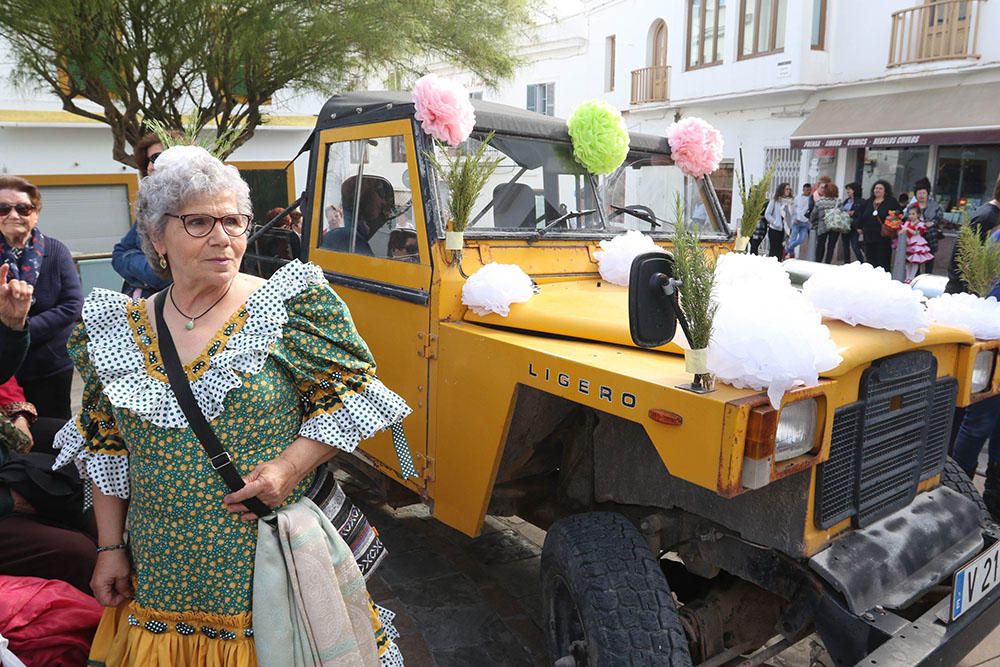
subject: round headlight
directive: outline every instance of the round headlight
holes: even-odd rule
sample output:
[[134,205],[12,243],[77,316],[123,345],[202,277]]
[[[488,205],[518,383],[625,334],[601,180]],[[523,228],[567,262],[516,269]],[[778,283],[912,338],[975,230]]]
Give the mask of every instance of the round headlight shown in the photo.
[[818,420],[818,404],[816,398],[795,401],[782,408],[778,421],[775,442],[775,461],[783,461],[806,453],[812,449],[814,444]]
[[989,388],[992,377],[996,353],[991,350],[983,350],[978,353],[976,357],[973,369],[971,383],[971,393],[979,393]]

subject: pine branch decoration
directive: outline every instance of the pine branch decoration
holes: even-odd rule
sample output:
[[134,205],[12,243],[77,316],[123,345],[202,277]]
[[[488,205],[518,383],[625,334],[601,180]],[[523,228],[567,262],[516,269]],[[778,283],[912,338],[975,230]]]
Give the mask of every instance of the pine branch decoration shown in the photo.
[[237,147],[237,142],[246,128],[242,125],[230,127],[220,135],[213,138],[202,139],[201,135],[205,128],[205,124],[199,124],[195,116],[191,116],[180,131],[172,131],[163,123],[155,119],[146,119],[145,124],[158,138],[164,149],[179,145],[200,146],[219,159],[223,159],[231,153]]
[[981,239],[979,233],[968,222],[968,214],[963,210],[963,223],[960,230],[958,245],[957,267],[961,277],[971,291],[981,297],[987,297],[1000,280],[1000,242],[993,241],[989,237]]
[[700,232],[697,226],[687,221],[681,196],[677,194],[675,199],[674,275],[680,282],[680,296],[681,306],[688,320],[691,336],[690,344],[693,350],[707,348],[712,335],[714,318],[717,307],[712,298],[715,281],[715,263],[714,256],[710,257],[700,246]]
[[743,207],[743,213],[740,225],[740,236],[749,238],[753,233],[762,212],[768,200],[777,163],[772,163],[767,169],[759,184],[754,182],[751,176],[748,183],[744,174],[737,171],[736,176],[737,184]]

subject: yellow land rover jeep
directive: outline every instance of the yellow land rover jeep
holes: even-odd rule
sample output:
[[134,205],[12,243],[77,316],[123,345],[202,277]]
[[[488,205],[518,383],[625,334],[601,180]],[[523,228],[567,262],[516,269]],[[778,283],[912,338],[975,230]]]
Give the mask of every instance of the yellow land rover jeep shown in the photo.
[[[998,622],[996,537],[977,493],[946,456],[955,408],[1000,392],[995,343],[978,342],[961,330],[934,326],[920,345],[897,333],[827,323],[844,361],[812,388],[792,390],[775,411],[763,393],[722,385],[705,395],[677,388],[691,379],[673,342],[643,350],[629,335],[629,290],[601,281],[595,256],[600,240],[633,228],[669,247],[672,198],[680,191],[701,228],[706,252],[721,253],[730,245],[721,207],[708,180],[687,181],[674,165],[664,138],[634,134],[625,164],[611,176],[595,177],[576,164],[563,120],[478,101],[473,145],[491,131],[500,167],[483,191],[460,254],[445,248],[444,196],[426,155],[434,146],[417,124],[409,96],[395,93],[353,93],[332,97],[321,110],[310,143],[309,187],[301,202],[307,223],[302,240],[261,237],[247,257],[261,267],[296,256],[322,266],[377,358],[380,376],[414,408],[405,425],[418,476],[402,480],[389,433],[370,440],[359,458],[424,499],[439,521],[476,536],[487,513],[518,515],[548,530],[542,558],[545,628],[551,659],[559,665],[720,664],[755,651],[754,665],[815,630],[837,664],[949,664],[977,644]],[[462,305],[462,286],[470,275],[491,262],[519,265],[538,286],[529,302],[512,305],[509,316],[477,315]],[[760,314],[768,317],[767,294],[761,294]]]

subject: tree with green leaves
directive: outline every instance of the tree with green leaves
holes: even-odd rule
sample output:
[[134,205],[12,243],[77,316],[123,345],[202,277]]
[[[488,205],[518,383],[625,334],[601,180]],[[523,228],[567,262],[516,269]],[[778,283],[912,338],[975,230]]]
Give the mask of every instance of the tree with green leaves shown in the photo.
[[509,47],[531,23],[528,0],[47,0],[7,0],[0,14],[0,35],[8,40],[16,61],[16,76],[37,83],[57,96],[67,112],[110,125],[114,139],[113,158],[134,167],[130,147],[146,133],[145,119],[155,120],[167,127],[213,127],[217,137],[228,136],[230,153],[252,137],[257,126],[267,122],[263,107],[281,89],[340,91],[378,72],[415,72],[432,57],[470,69],[489,86],[512,74],[516,62]]

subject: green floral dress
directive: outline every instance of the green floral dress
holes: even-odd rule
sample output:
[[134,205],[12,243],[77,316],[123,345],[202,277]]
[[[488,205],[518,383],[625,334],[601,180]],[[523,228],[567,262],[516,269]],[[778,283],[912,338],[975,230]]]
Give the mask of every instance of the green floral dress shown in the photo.
[[[214,652],[224,657],[206,660],[210,664],[244,664],[252,650],[251,597],[257,526],[224,509],[222,499],[228,492],[189,426],[170,388],[144,303],[106,290],[95,290],[84,303],[83,320],[69,341],[70,353],[85,383],[82,412],[57,435],[58,467],[71,462],[106,495],[129,499],[128,526],[135,579],[135,601],[98,632],[111,637],[124,657],[106,664],[140,664],[151,655],[196,656]],[[410,411],[405,402],[376,379],[373,356],[357,333],[347,308],[326,282],[319,267],[294,262],[283,267],[249,297],[185,371],[201,409],[237,467],[244,475],[260,463],[274,458],[299,435],[349,452],[362,440],[401,421]],[[381,650],[383,664],[402,665],[387,611],[378,610],[385,631]],[[312,479],[301,482],[286,502],[295,502],[305,493]],[[174,642],[167,652],[161,642]],[[212,643],[226,645],[221,653]]]

